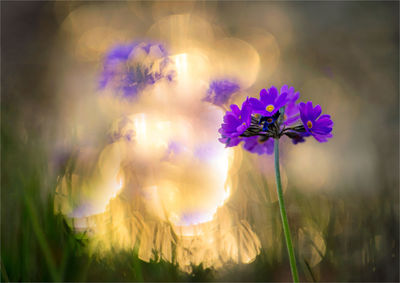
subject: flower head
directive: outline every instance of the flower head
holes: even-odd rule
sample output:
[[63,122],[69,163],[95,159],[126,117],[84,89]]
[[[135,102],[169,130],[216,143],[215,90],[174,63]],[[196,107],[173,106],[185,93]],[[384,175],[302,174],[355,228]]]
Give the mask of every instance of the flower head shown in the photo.
[[303,143],[307,137],[312,136],[320,142],[324,142],[331,138],[331,134],[333,123],[329,115],[321,115],[321,107],[318,105],[314,107],[311,102],[296,104],[300,94],[294,91],[293,87],[289,87],[285,85],[281,89],[280,94],[275,87],[271,87],[267,92],[264,88],[260,93],[260,99],[252,98],[247,98],[243,104],[241,111],[237,105],[231,105],[232,111],[226,112],[223,123],[219,131],[222,137],[218,139],[228,147],[236,146],[243,140],[243,147],[250,152],[260,154],[272,154],[274,146],[274,139],[279,139],[284,136],[290,138],[294,144]]
[[232,95],[240,89],[240,85],[235,82],[230,80],[215,80],[211,82],[209,87],[207,91],[207,94],[203,101],[206,101],[212,103],[218,106],[221,106],[229,102],[230,99]]
[[148,86],[152,85],[160,79],[165,78],[171,82],[175,73],[171,67],[171,62],[164,46],[158,43],[144,42],[138,43],[136,42],[124,45],[119,45],[110,50],[104,59],[103,68],[99,85],[100,89],[110,86],[116,92],[126,98],[134,98],[144,89]]
[[254,113],[260,114],[264,116],[272,116],[282,107],[288,102],[287,97],[288,93],[284,92],[281,95],[276,87],[272,86],[268,91],[265,89],[260,90],[260,99],[250,98],[249,101],[252,107]]
[[305,129],[308,134],[313,136],[317,141],[321,142],[325,142],[332,137],[332,133],[331,135],[333,123],[331,119],[330,120],[330,115],[321,115],[321,108],[319,104],[314,107],[311,101],[310,101],[306,103],[301,102],[299,106],[300,112],[300,116],[303,123]]

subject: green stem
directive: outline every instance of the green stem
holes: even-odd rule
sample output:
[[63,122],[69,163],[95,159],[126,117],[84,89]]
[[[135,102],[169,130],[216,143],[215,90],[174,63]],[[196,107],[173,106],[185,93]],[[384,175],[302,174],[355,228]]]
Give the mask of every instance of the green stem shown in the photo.
[[274,139],[275,171],[277,189],[280,211],[284,234],[289,257],[290,264],[293,282],[299,282],[298,274],[294,252],[289,227],[285,206],[283,196],[282,186],[281,182],[279,162],[279,138]]

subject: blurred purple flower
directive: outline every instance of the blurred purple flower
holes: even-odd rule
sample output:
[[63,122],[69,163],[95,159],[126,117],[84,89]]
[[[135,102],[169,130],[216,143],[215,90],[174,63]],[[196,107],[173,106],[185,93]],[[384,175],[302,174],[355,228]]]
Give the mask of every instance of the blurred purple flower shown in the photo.
[[313,136],[317,141],[321,142],[325,142],[334,135],[331,135],[333,123],[331,119],[330,120],[330,115],[321,115],[321,108],[319,104],[314,107],[311,101],[310,101],[306,103],[301,102],[299,106],[300,112],[300,116],[303,123],[305,129],[308,134]]
[[161,161],[169,161],[174,158],[178,157],[184,150],[184,145],[178,141],[172,140],[170,142],[169,140],[168,146],[164,155],[161,159]]
[[257,153],[258,155],[267,154],[272,154],[274,151],[274,139],[272,138],[267,138],[265,141],[265,138],[257,136],[253,136],[251,137],[247,137],[243,138],[244,142],[244,143],[243,147],[247,150],[252,153]]
[[287,103],[285,109],[284,119],[284,123],[283,124],[287,126],[293,124],[300,118],[298,105],[296,102],[301,94],[299,92],[295,92],[294,87],[290,87],[290,89],[287,85],[283,85],[280,92],[281,94],[286,93],[287,93]]
[[135,133],[131,126],[132,124],[132,120],[125,116],[123,116],[117,120],[113,123],[112,129],[110,130],[108,134],[109,142],[112,143],[121,139],[125,139],[127,141],[133,141],[134,137],[135,137]]
[[203,100],[214,104],[218,106],[221,106],[229,102],[230,99],[232,95],[240,89],[240,86],[236,82],[228,80],[215,80],[211,82],[211,83],[208,90],[207,89],[207,94],[205,98]]
[[277,87],[272,86],[268,91],[265,89],[260,90],[260,99],[252,98],[249,99],[249,102],[252,107],[254,113],[257,113],[269,117],[273,115],[282,107],[288,102],[287,98],[288,94],[286,92],[279,94]]
[[172,65],[165,48],[162,44],[149,42],[136,42],[124,45],[118,45],[111,49],[105,57],[103,65],[103,69],[98,88],[103,89],[109,86],[119,94],[126,98],[134,98],[144,89],[148,86],[153,84],[159,80],[164,78],[171,82],[174,76],[174,70],[170,67]]
[[296,144],[305,142],[305,137],[307,137],[311,135],[306,132],[299,132],[301,133],[294,131],[289,131],[284,134],[291,138],[292,142],[292,143],[296,145]]

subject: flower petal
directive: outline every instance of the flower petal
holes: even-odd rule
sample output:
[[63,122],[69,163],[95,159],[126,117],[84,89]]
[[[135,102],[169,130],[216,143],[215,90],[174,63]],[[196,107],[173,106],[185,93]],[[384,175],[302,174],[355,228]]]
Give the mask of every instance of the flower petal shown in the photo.
[[237,116],[239,116],[241,113],[239,107],[235,104],[231,104],[230,107],[231,108],[233,113]]
[[295,115],[295,116],[288,117],[284,122],[285,125],[290,125],[296,122],[300,117],[299,115]]
[[278,98],[275,103],[275,106],[278,110],[286,104],[287,100],[286,101],[287,95],[287,93],[282,93],[284,94],[281,94]]
[[273,138],[269,138],[268,140],[264,142],[264,146],[266,149],[266,153],[270,155],[273,154],[274,150],[274,140]]
[[332,130],[332,128],[328,127],[326,127],[318,125],[314,125],[312,129],[313,132],[317,134],[324,135],[325,135],[331,132]]
[[288,85],[283,85],[281,88],[280,92],[281,94],[285,92],[288,93],[289,93],[289,90]]
[[329,140],[327,139],[332,137],[332,134],[322,135],[315,134],[313,135],[315,139],[321,143],[326,142],[328,141]]
[[279,94],[278,90],[275,86],[271,86],[268,90],[268,94],[267,99],[265,102],[265,106],[269,105],[270,104],[274,104],[274,103],[276,99]]
[[296,102],[300,96],[300,94],[301,93],[297,92],[293,94],[294,95],[289,98],[291,100],[289,101]]
[[318,117],[319,116],[321,115],[322,109],[321,111],[321,107],[318,103],[318,105],[316,105],[312,111],[312,120],[316,120]]
[[255,98],[249,98],[249,103],[253,109],[255,113],[259,113],[256,111],[264,111],[265,109],[265,108],[264,104],[257,99]]
[[307,115],[309,120],[311,120],[311,119],[313,116],[313,105],[311,101],[308,101],[306,105],[307,107]]
[[302,121],[304,125],[306,124],[308,120],[308,116],[307,107],[305,103],[303,102],[302,101],[299,105],[300,115]]
[[331,119],[331,116],[326,114],[322,115],[321,115],[319,119],[319,120],[322,119],[326,118]]
[[262,89],[260,92],[260,101],[265,104],[268,102],[268,93],[266,89]]
[[239,125],[236,129],[236,131],[240,134],[241,134],[249,127],[245,124],[243,124]]

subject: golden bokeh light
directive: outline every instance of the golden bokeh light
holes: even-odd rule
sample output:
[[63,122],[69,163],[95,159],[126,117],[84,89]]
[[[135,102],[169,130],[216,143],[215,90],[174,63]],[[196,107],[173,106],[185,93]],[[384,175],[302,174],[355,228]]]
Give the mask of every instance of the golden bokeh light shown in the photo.
[[[234,209],[227,208],[226,204],[236,190],[235,173],[239,169],[242,152],[225,148],[219,141],[218,129],[222,121],[223,110],[203,100],[211,79],[227,77],[237,79],[243,88],[251,87],[257,77],[260,61],[258,53],[251,45],[240,39],[228,38],[215,41],[213,26],[206,21],[188,14],[161,17],[149,30],[148,36],[168,43],[172,52],[169,57],[176,75],[173,82],[162,81],[143,90],[142,95],[133,101],[119,100],[109,89],[99,95],[96,104],[103,119],[112,121],[106,133],[117,140],[104,146],[99,145],[97,157],[88,160],[92,170],[82,172],[73,178],[82,181],[72,181],[65,175],[58,187],[57,207],[70,218],[75,229],[90,231],[93,247],[105,252],[113,247],[132,248],[140,241],[138,253],[140,259],[147,261],[154,260],[154,251],[164,260],[177,263],[183,270],[190,271],[192,264],[202,264],[206,267],[220,267],[226,262],[248,263],[254,260],[261,248],[261,243],[247,221],[238,217]],[[108,40],[124,42],[124,34],[107,29],[110,36],[101,37],[102,28],[89,28],[83,33],[77,33],[82,51],[78,56],[82,57],[86,52],[92,55],[101,53]],[[80,13],[76,11],[70,17],[68,25],[73,29]],[[86,166],[85,162],[74,169],[80,173],[80,166]],[[210,48],[210,43],[214,43],[214,48]]]

